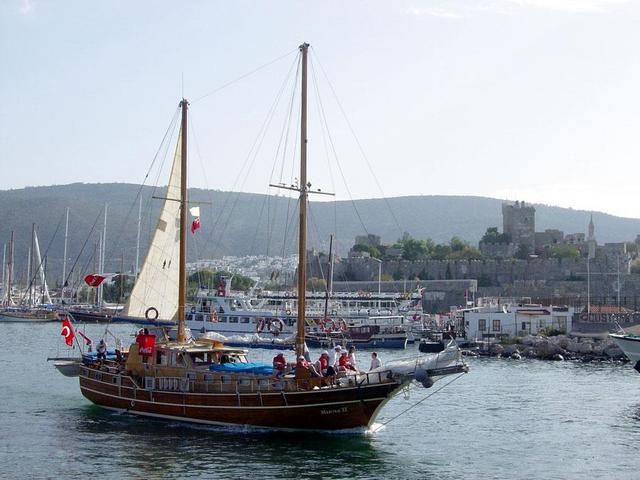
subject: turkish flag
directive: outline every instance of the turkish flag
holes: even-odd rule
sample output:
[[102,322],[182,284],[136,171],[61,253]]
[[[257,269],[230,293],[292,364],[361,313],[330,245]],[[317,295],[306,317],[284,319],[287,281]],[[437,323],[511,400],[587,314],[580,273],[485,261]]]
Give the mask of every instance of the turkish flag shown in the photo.
[[200,228],[200,220],[199,218],[195,218],[192,222],[191,227],[191,233],[194,234],[196,230]]
[[101,275],[95,274],[91,274],[84,277],[84,282],[85,280],[86,284],[92,287],[96,287],[100,286],[102,282],[106,279],[106,277]]
[[65,342],[68,346],[73,346],[73,340],[75,336],[73,328],[70,321],[69,321],[68,317],[65,317],[62,323],[62,329],[61,334],[64,338]]

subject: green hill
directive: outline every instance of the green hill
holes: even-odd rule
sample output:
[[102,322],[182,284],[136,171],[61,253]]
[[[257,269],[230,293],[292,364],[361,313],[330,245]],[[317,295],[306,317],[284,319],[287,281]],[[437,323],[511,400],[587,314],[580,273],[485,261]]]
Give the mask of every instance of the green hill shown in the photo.
[[[15,230],[16,246],[15,257],[17,278],[23,278],[30,241],[31,223],[38,224],[41,250],[46,252],[48,245],[47,262],[48,276],[56,280],[61,278],[65,208],[70,207],[70,226],[67,270],[77,261],[76,271],[93,270],[93,254],[103,222],[101,215],[104,204],[108,202],[107,249],[107,271],[120,271],[122,263],[127,270],[134,265],[138,211],[137,194],[141,191],[143,210],[141,249],[144,253],[162,201],[151,197],[164,195],[163,190],[129,184],[72,184],[63,186],[32,187],[0,192],[0,243],[8,243],[10,231]],[[417,238],[431,238],[437,242],[445,242],[455,235],[475,245],[488,226],[502,226],[501,199],[463,196],[413,196],[383,199],[311,203],[309,219],[309,247],[327,251],[329,235],[335,233],[338,254],[346,254],[356,235],[371,233],[380,235],[385,242],[394,242],[405,231]],[[296,205],[294,198],[191,189],[190,196],[191,201],[202,201],[202,229],[190,238],[189,259],[206,258],[224,255],[246,255],[294,253],[297,248],[296,235],[297,230]],[[567,233],[586,232],[590,212],[536,204],[536,231],[554,227]],[[618,217],[602,213],[593,213],[597,239],[600,243],[635,239],[640,230],[640,220]]]

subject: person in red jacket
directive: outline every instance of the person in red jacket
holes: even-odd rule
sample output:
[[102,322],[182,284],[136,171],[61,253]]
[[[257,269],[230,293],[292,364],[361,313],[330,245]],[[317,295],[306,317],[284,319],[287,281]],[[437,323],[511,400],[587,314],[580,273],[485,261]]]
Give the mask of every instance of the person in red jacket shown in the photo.
[[356,369],[351,363],[348,356],[348,352],[346,350],[342,350],[341,355],[339,359],[339,368],[344,371],[350,370],[352,371],[356,371]]
[[274,376],[278,378],[283,376],[286,370],[287,362],[283,352],[279,352],[273,359],[273,372]]

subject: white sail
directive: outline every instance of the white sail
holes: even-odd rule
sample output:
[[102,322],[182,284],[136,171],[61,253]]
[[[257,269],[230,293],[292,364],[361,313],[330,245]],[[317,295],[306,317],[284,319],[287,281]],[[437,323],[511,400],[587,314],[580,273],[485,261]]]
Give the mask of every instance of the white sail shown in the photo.
[[[143,318],[148,308],[155,308],[158,313],[158,318],[168,320],[177,318],[178,305],[179,273],[180,209],[181,159],[181,142],[179,138],[176,149],[170,177],[167,188],[166,196],[150,246],[129,299],[123,311],[124,316]],[[155,317],[155,312],[149,314],[150,319]]]
[[[43,303],[51,303],[51,299],[46,281],[42,258],[41,257],[39,242],[37,233],[34,229],[34,241],[35,249],[34,260],[37,266],[37,274],[39,277],[42,290],[42,295],[40,299]],[[40,294],[39,292],[34,292],[34,298],[38,298]],[[36,278],[32,279],[33,287],[35,290],[35,279]]]

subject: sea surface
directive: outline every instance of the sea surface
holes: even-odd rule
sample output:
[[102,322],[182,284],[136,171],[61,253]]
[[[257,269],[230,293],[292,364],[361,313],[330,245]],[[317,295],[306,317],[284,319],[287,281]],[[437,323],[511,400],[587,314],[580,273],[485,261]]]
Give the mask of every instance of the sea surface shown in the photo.
[[[325,478],[418,479],[636,479],[640,478],[640,377],[629,364],[554,362],[532,360],[468,359],[471,371],[446,386],[449,376],[428,390],[418,386],[388,402],[378,418],[377,430],[353,433],[279,433],[241,428],[229,429],[154,420],[106,411],[82,398],[76,378],[63,377],[45,358],[67,354],[57,323],[35,325],[3,324],[0,346],[0,478],[225,478],[276,478],[315,479]],[[382,361],[417,353],[416,346],[403,351],[379,351]],[[105,326],[89,325],[85,332],[97,341],[104,333]],[[255,350],[251,359],[269,361],[274,351]],[[127,342],[133,329],[118,325],[113,331]],[[369,353],[358,352],[360,366],[368,366]]]

